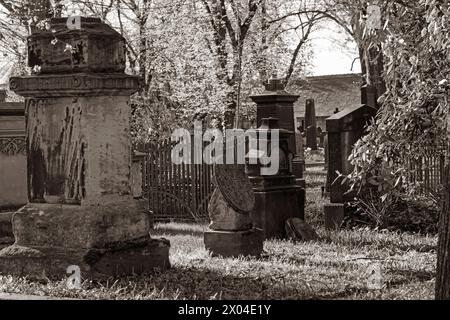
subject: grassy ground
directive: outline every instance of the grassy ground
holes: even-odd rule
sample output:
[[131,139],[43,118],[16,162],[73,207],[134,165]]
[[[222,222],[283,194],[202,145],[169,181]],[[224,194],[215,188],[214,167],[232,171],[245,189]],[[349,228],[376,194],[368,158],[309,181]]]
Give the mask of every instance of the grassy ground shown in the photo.
[[[204,248],[203,235],[206,225],[181,224],[171,223],[157,225],[152,235],[156,237],[165,237],[171,241],[170,259],[173,267],[164,273],[125,278],[99,283],[84,281],[81,291],[68,290],[64,281],[57,282],[46,280],[38,282],[23,278],[17,278],[8,276],[0,277],[0,292],[9,292],[27,294],[96,299],[432,299],[434,295],[434,279],[436,260],[436,237],[429,236],[361,229],[336,232],[327,232],[321,225],[322,206],[325,201],[321,196],[320,187],[308,187],[307,194],[306,219],[315,227],[321,237],[321,241],[305,243],[296,243],[276,240],[266,241],[264,245],[265,254],[259,259],[242,258],[236,259],[212,258]],[[368,277],[367,271],[369,266],[377,263],[381,268],[381,282],[383,286],[381,290],[370,290],[367,285]],[[315,178],[306,174],[307,184],[311,184]]]
[[[169,238],[172,246],[170,253],[172,268],[164,273],[127,278],[100,283],[84,282],[81,290],[68,290],[64,281],[35,281],[7,276],[0,278],[0,292],[9,292],[27,294],[97,299],[356,299],[433,299],[436,238],[396,233],[365,230],[343,231],[329,234],[319,226],[318,231],[322,239],[317,242],[295,244],[288,241],[267,241],[264,246],[265,252],[264,257],[257,259],[242,258],[238,259],[213,258],[204,250],[202,232],[207,226],[170,223],[156,226],[153,236]],[[369,290],[366,284],[368,279],[367,270],[369,265],[376,263],[381,264],[383,290]]]

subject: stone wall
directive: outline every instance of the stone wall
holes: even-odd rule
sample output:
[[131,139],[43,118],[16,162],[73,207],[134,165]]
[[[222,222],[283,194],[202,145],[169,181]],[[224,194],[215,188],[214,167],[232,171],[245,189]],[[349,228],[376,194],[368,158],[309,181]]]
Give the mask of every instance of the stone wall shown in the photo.
[[24,103],[10,103],[0,102],[0,195],[0,209],[7,209],[19,207],[27,203],[27,175],[25,135]]

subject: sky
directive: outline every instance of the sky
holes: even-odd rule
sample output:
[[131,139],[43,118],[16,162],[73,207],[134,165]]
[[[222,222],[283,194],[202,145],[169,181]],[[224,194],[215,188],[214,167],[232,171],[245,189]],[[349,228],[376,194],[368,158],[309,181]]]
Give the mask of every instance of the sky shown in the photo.
[[341,30],[339,26],[334,23],[328,23],[316,32],[314,38],[311,39],[311,43],[313,54],[313,59],[311,69],[312,75],[325,75],[334,74],[357,73],[361,72],[359,59],[355,61],[352,72],[351,69],[353,61],[358,55],[356,44],[352,41],[346,41],[346,36]]

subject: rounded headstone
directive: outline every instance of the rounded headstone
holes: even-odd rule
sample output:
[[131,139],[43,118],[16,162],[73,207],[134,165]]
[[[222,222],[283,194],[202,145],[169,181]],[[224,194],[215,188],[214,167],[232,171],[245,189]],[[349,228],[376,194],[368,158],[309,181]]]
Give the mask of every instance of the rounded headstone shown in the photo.
[[243,165],[216,164],[214,167],[214,178],[218,189],[219,189],[225,200],[233,209],[240,213],[248,213],[253,209],[255,202],[255,198],[252,185],[245,172],[245,166]]

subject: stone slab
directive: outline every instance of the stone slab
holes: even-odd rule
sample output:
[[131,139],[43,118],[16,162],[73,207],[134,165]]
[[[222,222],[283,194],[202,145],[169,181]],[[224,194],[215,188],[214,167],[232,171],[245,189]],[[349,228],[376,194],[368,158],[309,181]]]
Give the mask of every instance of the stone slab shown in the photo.
[[325,228],[328,230],[333,230],[340,229],[342,223],[344,218],[345,209],[343,203],[329,203],[324,205],[324,216]]
[[288,238],[294,241],[314,241],[319,240],[319,237],[315,230],[307,223],[301,219],[297,218],[287,219],[285,227],[286,227],[286,233]]
[[129,240],[147,236],[150,228],[148,215],[139,206],[138,200],[125,200],[107,203],[101,206],[86,206],[74,205],[29,203],[14,213],[12,221],[16,244],[23,246],[30,246],[45,247],[52,246],[57,247],[80,248],[102,247],[109,243]]
[[236,231],[248,230],[253,227],[253,223],[250,217],[249,213],[242,213],[238,212],[231,207],[224,198],[222,194],[218,188],[216,188],[213,193],[208,205],[208,209],[209,215],[211,222],[209,228],[213,230]]
[[0,274],[7,274],[19,276],[43,276],[60,278],[66,276],[67,268],[72,265],[80,266],[81,278],[99,279],[150,272],[157,270],[162,271],[170,267],[169,254],[170,242],[165,239],[153,239],[149,237],[117,244],[112,243],[109,247],[100,249],[94,248],[87,249],[77,248],[37,247],[23,247],[15,244],[0,250]]
[[253,208],[255,203],[255,199],[251,183],[248,178],[245,172],[245,165],[227,164],[216,164],[214,167],[214,178],[217,186],[226,202],[237,212],[246,213],[250,212]]
[[209,230],[204,233],[204,241],[206,249],[210,251],[213,256],[231,257],[246,256],[260,256],[263,250],[264,234],[261,229],[250,229],[252,230],[232,232],[234,231],[221,231]]

